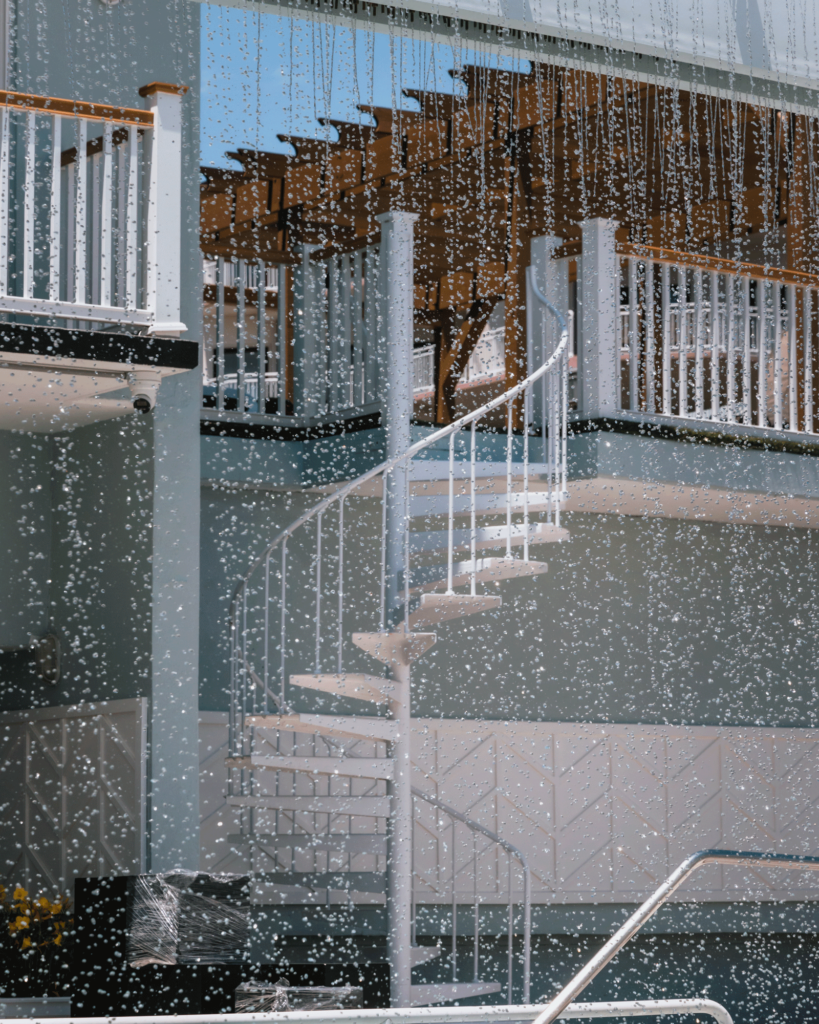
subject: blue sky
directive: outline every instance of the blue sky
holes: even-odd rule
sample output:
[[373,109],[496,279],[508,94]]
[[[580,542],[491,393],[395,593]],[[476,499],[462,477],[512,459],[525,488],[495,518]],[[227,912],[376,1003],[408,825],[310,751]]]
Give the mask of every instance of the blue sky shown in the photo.
[[[492,56],[450,46],[343,27],[314,20],[284,18],[276,15],[202,4],[202,162],[207,165],[230,166],[224,151],[239,147],[285,152],[290,148],[276,139],[277,132],[320,137],[322,130],[317,118],[324,115],[354,121],[369,119],[355,111],[358,103],[392,106],[400,101],[402,87],[421,87],[450,93],[455,89],[449,71],[454,65],[476,62],[496,67],[500,61]],[[413,102],[405,99],[402,104],[409,109],[417,109]],[[502,66],[512,66],[510,61],[500,60]]]

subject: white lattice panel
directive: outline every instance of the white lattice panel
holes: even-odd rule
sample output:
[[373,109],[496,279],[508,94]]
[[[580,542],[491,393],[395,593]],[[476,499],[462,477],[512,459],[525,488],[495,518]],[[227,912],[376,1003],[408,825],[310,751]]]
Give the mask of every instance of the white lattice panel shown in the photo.
[[[652,726],[599,725],[415,719],[413,725],[414,783],[521,847],[533,868],[533,899],[540,903],[627,902],[642,899],[690,853],[708,847],[819,854],[819,732],[813,730]],[[214,714],[202,718],[202,867],[245,871],[250,865],[231,851],[225,837],[238,828],[234,813],[225,804],[227,716]],[[819,878],[797,873],[710,867],[695,875],[679,897],[710,900],[819,898]],[[417,898],[425,903],[451,900],[452,834],[447,817],[416,800],[415,861]],[[505,898],[507,865],[482,839],[478,845],[477,890],[486,903]],[[456,892],[467,900],[475,887],[474,850],[467,829],[458,827],[455,845]],[[324,830],[327,823],[311,819],[300,827]],[[291,777],[285,784],[295,787],[315,784]],[[368,824],[347,828],[369,832],[373,819]],[[332,831],[342,831],[345,823],[336,820]],[[308,864],[292,865],[298,870],[312,870]],[[348,780],[332,780],[335,786],[349,785]]]
[[0,832],[0,875],[5,881],[35,890],[45,887],[53,892],[68,887],[73,877],[138,873],[144,869],[145,825],[146,703],[142,698],[73,706],[0,713],[0,806],[4,825]]

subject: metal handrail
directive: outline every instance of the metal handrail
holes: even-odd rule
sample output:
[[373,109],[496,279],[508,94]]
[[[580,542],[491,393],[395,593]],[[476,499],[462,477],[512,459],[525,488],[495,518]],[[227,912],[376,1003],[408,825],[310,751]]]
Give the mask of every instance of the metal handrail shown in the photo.
[[740,864],[745,863],[764,864],[789,869],[819,870],[819,857],[796,856],[768,853],[713,850],[702,850],[687,858],[625,922],[604,945],[556,996],[552,998],[535,1019],[532,1024],[550,1024],[562,1015],[568,1006],[588,985],[599,972],[603,969],[695,870],[706,864]]
[[230,606],[229,621],[234,622],[238,596],[253,574],[282,542],[291,536],[302,526],[378,475],[389,472],[397,466],[408,461],[421,451],[460,431],[494,410],[512,401],[548,373],[562,356],[568,346],[568,327],[564,316],[543,294],[536,284],[531,266],[527,271],[528,279],[534,295],[557,319],[560,329],[560,340],[553,353],[545,363],[521,382],[494,399],[416,442],[405,452],[376,466],[336,490],[303,514],[281,532],[276,537],[251,565],[234,589]]
[[[531,963],[531,869],[525,854],[518,848],[480,823],[475,821],[438,798],[412,785],[411,790],[413,795],[438,808],[455,820],[459,820],[473,831],[479,832],[504,849],[519,861],[524,879],[524,944],[523,967],[523,998],[525,1003],[529,1003],[530,995]],[[508,983],[511,997],[511,976]],[[455,880],[453,876],[453,892],[454,892]]]
[[[34,1015],[31,1024],[148,1024],[485,1024],[528,1022],[538,1006],[528,1005],[493,1005],[489,1006],[473,1006],[297,1011],[221,1014],[198,1014],[95,1017],[51,1017],[40,1020]],[[624,1001],[572,1004],[561,1015],[561,1019],[702,1014],[711,1016],[719,1024],[733,1024],[731,1016],[725,1007],[712,999],[683,999]],[[20,1024],[19,1018],[0,1018],[0,1024]]]

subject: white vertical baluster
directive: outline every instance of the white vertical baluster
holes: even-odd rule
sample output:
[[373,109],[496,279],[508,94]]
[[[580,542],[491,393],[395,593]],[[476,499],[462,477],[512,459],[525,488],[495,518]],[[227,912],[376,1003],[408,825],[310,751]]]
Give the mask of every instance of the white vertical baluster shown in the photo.
[[661,273],[661,304],[662,326],[662,412],[666,415],[671,415],[671,324],[670,301],[670,266],[664,262]]
[[116,150],[116,210],[117,222],[115,267],[116,285],[114,304],[119,307],[124,307],[126,303],[126,273],[127,247],[126,243],[127,191],[127,150],[121,138]]
[[646,408],[649,413],[656,413],[655,344],[655,334],[654,273],[655,265],[653,261],[647,260],[645,266],[645,299],[646,371]]
[[136,126],[131,125],[128,129],[128,176],[126,212],[126,230],[125,234],[126,254],[126,309],[137,309],[138,297],[138,132]]
[[10,177],[10,127],[11,111],[6,107],[0,107],[0,294],[4,295],[8,294],[8,259],[9,237]]
[[349,255],[342,255],[340,263],[340,314],[339,318],[340,336],[340,408],[346,408],[354,405],[354,383],[351,341],[352,327],[351,307],[353,299],[353,295],[351,291],[351,261]]
[[513,404],[510,400],[507,404],[507,450],[506,454],[507,470],[506,495],[506,523],[507,531],[506,558],[512,558],[512,512],[511,503],[512,481],[512,451],[513,433],[512,429],[513,417]]
[[750,303],[750,280],[747,276],[742,278],[743,330],[742,400],[744,409],[742,423],[747,424],[752,424],[751,367],[751,326]]
[[736,423],[736,314],[735,303],[737,279],[734,275],[726,278],[727,363],[727,418],[730,423]]
[[788,315],[788,384],[789,408],[789,429],[793,431],[798,430],[798,394],[797,371],[797,343],[796,320],[796,287],[790,283],[787,287]]
[[[530,422],[529,417],[525,417],[523,428],[523,517],[524,529],[523,556],[524,562],[529,562],[529,444]],[[526,397],[530,401],[528,393]],[[552,485],[550,480],[550,491]]]
[[58,115],[54,115],[52,121],[52,150],[49,247],[49,300],[58,302],[60,298],[61,240],[61,132],[62,118]]
[[286,415],[286,398],[287,384],[286,359],[287,335],[286,331],[287,317],[287,266],[283,264],[278,267],[277,314],[277,411],[279,415]]
[[242,414],[245,410],[246,374],[246,343],[247,339],[246,324],[245,283],[245,260],[239,259],[235,266],[234,283],[236,294],[237,369],[237,410]]
[[694,278],[694,334],[695,356],[695,417],[702,420],[704,414],[704,340],[703,303],[703,274],[701,270],[695,268],[693,272]]
[[364,361],[363,340],[364,330],[362,280],[362,253],[359,251],[354,254],[352,262],[353,285],[352,298],[353,360],[353,378],[354,382],[353,397],[353,405],[364,405],[366,401],[366,383],[364,371]]
[[35,227],[36,119],[34,111],[29,111],[26,120],[26,129],[24,195],[23,254],[23,294],[25,298],[33,298],[34,286],[34,267]]
[[814,433],[812,365],[814,331],[812,314],[814,290],[809,288],[803,288],[802,293],[804,351],[804,430],[809,433]]
[[687,271],[685,267],[677,266],[678,301],[678,395],[679,415],[685,417],[688,412],[688,342],[687,319]]
[[470,591],[471,595],[476,595],[476,420],[471,423],[470,470]]
[[257,411],[264,414],[266,410],[266,282],[266,273],[264,261],[260,259],[256,263],[257,283],[257,345],[258,367],[258,388]]
[[713,421],[718,421],[720,413],[720,347],[719,340],[720,328],[719,305],[719,273],[713,270],[710,274],[710,304],[709,317],[711,364],[710,368],[711,386],[711,416]]
[[758,402],[758,411],[757,422],[760,427],[767,426],[767,380],[768,320],[768,284],[762,280],[757,280],[758,331],[758,384],[757,388]]
[[101,155],[100,206],[100,272],[99,303],[103,306],[112,306],[112,271],[113,241],[112,218],[113,206],[112,141],[113,127],[111,122],[106,122],[103,131],[103,147]]
[[781,297],[782,286],[776,282],[772,284],[774,348],[774,427],[778,430],[782,430],[783,418],[783,399],[782,333]]
[[447,594],[453,594],[453,542],[454,520],[454,453],[455,433],[450,435],[449,444],[448,505],[448,535],[447,558]]
[[66,167],[66,229],[65,252],[65,284],[64,293],[67,301],[72,301],[74,297],[75,259],[76,252],[75,239],[76,220],[75,213],[76,191],[75,187],[76,171],[76,161],[71,160]]
[[74,281],[74,301],[81,304],[86,302],[87,295],[86,288],[87,256],[86,240],[87,194],[87,122],[81,118],[77,120],[77,146],[75,178]]
[[638,322],[638,269],[637,260],[631,256],[628,260],[629,336],[629,407],[631,411],[637,411],[639,407],[639,345]]
[[100,174],[102,157],[100,153],[95,153],[89,160],[91,180],[91,304],[99,304],[100,300],[101,240],[101,231]]
[[340,293],[340,285],[339,262],[338,257],[333,256],[327,261],[328,271],[328,311],[327,315],[328,331],[328,354],[330,366],[329,381],[330,412],[336,412],[340,406],[341,355],[340,322],[339,307],[341,298]]
[[216,310],[216,366],[217,388],[217,409],[223,411],[225,407],[225,289],[225,260],[220,255],[217,259]]

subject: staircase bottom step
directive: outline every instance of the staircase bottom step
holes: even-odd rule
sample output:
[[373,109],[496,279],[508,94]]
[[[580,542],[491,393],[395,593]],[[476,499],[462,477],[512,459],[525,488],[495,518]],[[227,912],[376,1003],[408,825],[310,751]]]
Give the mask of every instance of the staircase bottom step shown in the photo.
[[497,983],[479,982],[460,982],[433,984],[412,984],[411,989],[411,1006],[422,1006],[496,993],[501,991],[501,985]]

